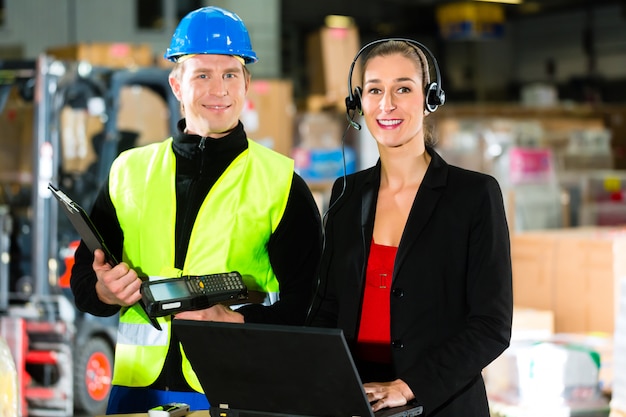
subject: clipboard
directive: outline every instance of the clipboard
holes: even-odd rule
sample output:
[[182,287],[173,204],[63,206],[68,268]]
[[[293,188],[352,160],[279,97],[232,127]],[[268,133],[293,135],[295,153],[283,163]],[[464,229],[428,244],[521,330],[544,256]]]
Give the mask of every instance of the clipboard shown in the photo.
[[76,230],[92,253],[97,249],[101,249],[105,255],[105,261],[113,267],[118,264],[118,262],[107,246],[104,240],[87,213],[79,204],[74,201],[63,192],[49,183],[48,188],[59,202],[61,207]]
[[[56,187],[49,183],[48,188],[59,202],[61,207],[76,230],[92,253],[97,249],[101,249],[105,255],[105,261],[113,267],[117,265],[118,261],[108,248],[101,235],[86,211],[62,191]],[[148,315],[144,304],[141,299],[139,303],[155,328],[161,330],[159,323],[153,318]]]

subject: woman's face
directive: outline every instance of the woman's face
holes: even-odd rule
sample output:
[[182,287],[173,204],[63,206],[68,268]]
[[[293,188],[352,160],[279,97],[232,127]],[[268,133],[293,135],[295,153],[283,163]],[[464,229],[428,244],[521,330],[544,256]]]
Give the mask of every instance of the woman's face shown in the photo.
[[424,144],[423,122],[424,118],[424,96],[421,69],[416,62],[398,53],[389,55],[373,57],[367,61],[363,75],[362,109],[365,122],[369,130],[380,146],[392,148],[404,147],[409,144],[423,148]]

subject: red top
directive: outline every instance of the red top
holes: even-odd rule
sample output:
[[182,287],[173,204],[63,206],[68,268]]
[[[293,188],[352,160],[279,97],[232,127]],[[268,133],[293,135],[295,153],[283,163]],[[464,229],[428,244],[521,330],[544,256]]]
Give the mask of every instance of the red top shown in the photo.
[[366,279],[359,331],[357,341],[356,356],[363,360],[386,363],[391,362],[390,337],[390,298],[392,278],[397,247],[387,246],[376,244],[372,239],[366,273]]

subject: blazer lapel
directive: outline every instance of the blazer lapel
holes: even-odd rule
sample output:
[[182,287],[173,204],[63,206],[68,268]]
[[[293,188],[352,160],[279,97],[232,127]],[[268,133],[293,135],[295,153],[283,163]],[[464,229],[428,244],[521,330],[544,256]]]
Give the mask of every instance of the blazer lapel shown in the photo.
[[427,149],[432,158],[421,185],[418,190],[417,194],[408,217],[407,222],[399,246],[395,266],[396,271],[406,257],[412,244],[417,240],[433,213],[441,196],[447,181],[448,165],[431,147]]
[[362,253],[363,257],[360,285],[365,282],[365,277],[369,252],[373,234],[375,206],[378,195],[378,191],[380,182],[380,160],[366,177],[363,183],[361,193],[361,205],[360,216]]

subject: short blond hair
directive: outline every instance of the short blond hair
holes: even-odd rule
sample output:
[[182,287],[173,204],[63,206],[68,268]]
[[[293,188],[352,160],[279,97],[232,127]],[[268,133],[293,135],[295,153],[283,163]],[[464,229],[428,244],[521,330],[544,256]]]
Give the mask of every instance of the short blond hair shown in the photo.
[[[183,71],[183,67],[187,59],[183,59],[175,62],[174,66],[170,72],[170,75],[180,81],[182,76]],[[247,66],[243,63],[241,59],[237,59],[242,63],[242,68],[245,76],[248,81],[251,77],[251,74]],[[236,56],[235,56],[235,58],[241,58]]]

